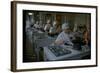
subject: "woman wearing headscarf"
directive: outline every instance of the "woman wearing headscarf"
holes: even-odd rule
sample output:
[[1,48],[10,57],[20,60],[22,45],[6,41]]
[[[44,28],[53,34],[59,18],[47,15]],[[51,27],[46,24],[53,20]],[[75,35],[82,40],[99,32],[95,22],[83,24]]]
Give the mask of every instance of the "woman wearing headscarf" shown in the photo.
[[71,31],[69,27],[68,23],[64,23],[62,26],[62,30],[64,30],[58,35],[57,39],[56,39],[54,44],[59,45],[67,45],[65,44],[73,46],[73,42],[72,44],[71,39],[72,35],[71,37]]

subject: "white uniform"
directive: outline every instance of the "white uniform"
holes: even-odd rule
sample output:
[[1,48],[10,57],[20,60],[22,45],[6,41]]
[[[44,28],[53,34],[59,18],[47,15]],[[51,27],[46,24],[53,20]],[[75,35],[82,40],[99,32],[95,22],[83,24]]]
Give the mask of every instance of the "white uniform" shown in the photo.
[[46,24],[44,28],[45,31],[49,31],[51,26],[51,24]]
[[55,42],[62,40],[64,43],[65,44],[66,43],[70,45],[73,45],[72,41],[71,43],[70,35],[66,33],[64,31],[60,33],[57,38]]

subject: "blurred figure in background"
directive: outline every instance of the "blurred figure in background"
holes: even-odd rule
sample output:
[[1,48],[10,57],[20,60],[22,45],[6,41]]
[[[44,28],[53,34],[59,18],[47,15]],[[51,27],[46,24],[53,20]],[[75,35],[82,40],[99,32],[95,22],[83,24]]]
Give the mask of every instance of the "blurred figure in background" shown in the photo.
[[91,43],[90,45],[91,41],[91,32],[89,30],[91,29],[87,29],[86,25],[84,25],[84,29],[83,36],[83,40],[84,44],[89,45],[87,46],[91,46]]
[[42,27],[44,27],[41,20],[40,21],[36,21],[36,24],[34,24],[34,28],[38,29],[39,30],[44,31],[44,28]]
[[57,35],[62,31],[61,27],[62,26],[58,24],[56,20],[53,22],[53,24],[49,31],[49,35]]
[[78,35],[77,36],[81,38],[79,39],[81,39],[83,44],[88,45],[90,38],[89,32],[85,24],[82,25],[81,23],[78,28],[78,32],[77,30]]
[[44,31],[49,32],[50,28],[52,25],[51,24],[51,20],[49,19],[48,18],[47,23],[44,28]]
[[90,42],[91,42],[89,31],[88,32],[87,28],[85,24],[80,24],[78,27],[78,28],[74,35],[75,36],[75,40],[73,41],[74,45],[74,49],[75,48],[79,50],[81,50],[81,46],[85,45],[90,46]]
[[34,25],[35,28],[39,28],[39,21],[36,21],[36,23]]

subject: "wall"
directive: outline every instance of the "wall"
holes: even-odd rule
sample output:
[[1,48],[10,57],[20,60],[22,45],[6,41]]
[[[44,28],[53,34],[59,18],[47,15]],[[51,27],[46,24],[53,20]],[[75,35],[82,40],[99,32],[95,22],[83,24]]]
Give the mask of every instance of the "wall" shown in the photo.
[[[10,2],[11,0],[0,0],[0,73],[13,73],[10,71],[10,46],[11,44],[10,44],[10,38],[11,36],[10,36],[11,33],[10,30],[11,28],[10,28],[11,26],[10,26],[10,19],[11,17],[10,17],[10,8],[12,8],[10,7]],[[98,67],[91,67],[91,68],[77,68],[77,69],[60,69],[60,70],[50,70],[50,71],[48,70],[47,71],[36,71],[34,73],[87,73],[87,72],[90,72],[90,73],[99,73],[100,72],[100,65]],[[40,1],[40,2],[51,2],[51,3],[56,3],[57,2],[57,3],[67,3],[67,4],[99,5],[100,3],[99,0],[31,0],[31,1],[36,1],[39,2]],[[33,71],[30,72],[25,72],[25,73],[33,73]],[[98,38],[98,43],[100,43],[99,39],[100,40],[100,38]],[[98,59],[99,61],[98,62],[99,62],[99,64],[100,64],[100,57],[99,57],[99,59]],[[100,49],[98,48],[98,52],[100,52]],[[98,37],[100,37],[100,34],[98,34]],[[98,21],[98,24],[100,23],[100,21]],[[100,27],[100,25],[98,25],[98,28]],[[100,13],[100,10],[98,10],[99,12],[98,13]],[[98,17],[98,20],[100,19],[99,17]],[[98,53],[99,55],[100,56],[100,53]],[[100,16],[100,14],[97,15]],[[21,73],[24,73],[24,72],[21,72]],[[100,29],[98,29],[100,31]],[[100,47],[99,45],[98,47]],[[100,7],[100,6],[98,8]],[[19,72],[20,73],[20,72]]]

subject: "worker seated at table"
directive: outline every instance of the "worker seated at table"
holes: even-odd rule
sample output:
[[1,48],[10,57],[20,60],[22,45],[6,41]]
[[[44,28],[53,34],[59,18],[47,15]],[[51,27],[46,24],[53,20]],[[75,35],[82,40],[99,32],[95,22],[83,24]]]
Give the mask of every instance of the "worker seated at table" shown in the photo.
[[36,23],[34,25],[35,28],[39,28],[39,21],[36,21]]
[[36,21],[35,25],[34,23],[34,28],[38,29],[42,29],[42,24],[40,22],[42,21],[38,22],[40,21]]
[[44,27],[44,31],[48,33],[50,29],[51,25],[51,21],[52,20],[48,19],[46,25]]
[[82,42],[87,45],[88,45],[90,38],[89,31],[84,23],[83,26],[81,23],[78,27],[77,33],[78,33],[76,36],[81,38]]
[[54,43],[54,44],[59,45],[68,45],[73,46],[73,44],[71,40],[71,36],[69,35],[71,35],[71,31],[69,26],[68,23],[64,23],[62,26],[62,30],[63,30],[58,36]]
[[80,24],[78,27],[78,28],[75,35],[73,36],[75,36],[75,40],[73,41],[74,45],[74,48],[76,48],[80,50],[81,50],[81,46],[85,45],[90,46],[90,36],[88,31],[86,25],[84,25]]
[[62,29],[61,30],[61,25],[59,24],[58,23],[56,20],[53,22],[52,28],[51,26],[48,34],[52,36],[57,35],[60,33],[61,33]]
[[84,26],[83,38],[83,42],[84,42],[86,46],[87,44],[90,48],[91,44],[90,45],[91,42],[91,36],[90,29],[88,29],[86,28],[88,27]]

